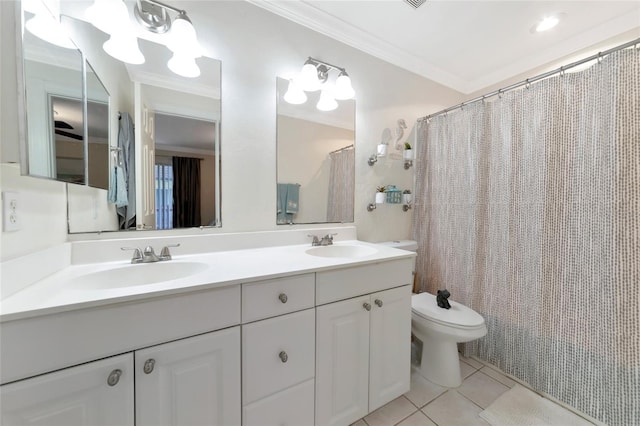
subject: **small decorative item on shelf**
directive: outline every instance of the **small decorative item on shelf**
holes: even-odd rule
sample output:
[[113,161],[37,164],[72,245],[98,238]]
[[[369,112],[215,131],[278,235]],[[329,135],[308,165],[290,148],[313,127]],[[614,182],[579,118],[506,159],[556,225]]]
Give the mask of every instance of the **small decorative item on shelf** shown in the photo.
[[377,157],[382,157],[386,156],[388,145],[387,143],[381,143],[377,145]]
[[401,190],[396,188],[395,185],[388,185],[386,188],[386,203],[393,204],[400,204],[402,201],[402,192]]
[[407,142],[405,142],[404,147],[403,156],[404,160],[413,160],[413,151],[411,145]]
[[406,189],[403,192],[403,203],[406,204],[411,204],[412,200],[412,195],[410,190]]
[[385,201],[386,193],[385,195],[386,187],[384,186],[379,186],[375,189],[377,190],[375,200],[376,204],[380,204],[385,203]]

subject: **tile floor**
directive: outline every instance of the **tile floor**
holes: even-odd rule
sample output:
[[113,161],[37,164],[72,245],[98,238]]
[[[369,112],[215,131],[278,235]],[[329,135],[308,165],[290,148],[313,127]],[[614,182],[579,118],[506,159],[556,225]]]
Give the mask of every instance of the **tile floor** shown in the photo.
[[461,370],[464,381],[461,386],[455,389],[448,389],[434,384],[421,377],[414,368],[412,372],[410,391],[375,411],[351,426],[465,426],[490,425],[478,415],[502,394],[515,385],[514,381],[497,371],[473,359],[460,356]]

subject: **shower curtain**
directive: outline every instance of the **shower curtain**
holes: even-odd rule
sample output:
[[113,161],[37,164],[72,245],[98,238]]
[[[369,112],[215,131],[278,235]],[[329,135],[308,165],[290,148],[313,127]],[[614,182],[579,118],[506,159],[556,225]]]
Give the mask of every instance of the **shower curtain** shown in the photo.
[[198,227],[202,225],[201,216],[201,159],[174,156],[172,160],[174,181],[173,184],[173,228]]
[[327,221],[343,223],[353,222],[355,173],[354,170],[354,149],[350,148],[335,152],[329,154],[331,163],[329,181],[327,213]]
[[452,113],[421,122],[419,134],[414,238],[419,241],[417,272],[422,290],[449,289],[453,299],[473,308],[484,316],[489,331],[484,338],[464,345],[465,355],[475,355],[530,384],[535,390],[544,392],[609,425],[640,425],[640,49],[632,48],[616,52],[584,71],[556,76],[507,93],[492,101],[478,102]]

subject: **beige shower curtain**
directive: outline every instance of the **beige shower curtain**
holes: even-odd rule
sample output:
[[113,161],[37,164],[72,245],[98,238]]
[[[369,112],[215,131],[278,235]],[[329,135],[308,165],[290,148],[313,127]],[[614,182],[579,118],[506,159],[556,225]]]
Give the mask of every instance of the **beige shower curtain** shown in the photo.
[[328,193],[327,218],[327,222],[331,222],[346,223],[353,222],[355,177],[354,162],[355,151],[353,147],[339,151],[330,153],[330,171]]
[[465,345],[465,354],[479,357],[589,415],[610,425],[640,425],[640,49],[633,48],[613,53],[585,71],[552,77],[486,102],[479,102],[420,124],[419,133],[414,237],[419,241],[417,269],[421,289],[431,292],[447,287],[454,298],[484,315],[488,329],[487,337]]

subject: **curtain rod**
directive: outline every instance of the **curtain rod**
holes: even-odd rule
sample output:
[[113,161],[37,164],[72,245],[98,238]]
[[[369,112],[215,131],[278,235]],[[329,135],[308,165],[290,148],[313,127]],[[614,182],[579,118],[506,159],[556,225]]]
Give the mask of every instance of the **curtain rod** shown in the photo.
[[434,117],[465,106],[507,92],[523,86],[527,86],[532,83],[559,73],[562,74],[569,69],[582,64],[596,59],[600,60],[604,56],[614,52],[620,50],[636,45],[640,43],[640,38],[636,39],[618,46],[598,53],[578,61],[566,65],[559,68],[513,84],[489,93],[472,99],[423,117],[417,119],[418,123],[430,119]]
[[337,153],[338,152],[349,149],[354,147],[354,145],[352,144],[347,146],[346,146],[336,150],[329,152],[329,154]]

